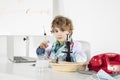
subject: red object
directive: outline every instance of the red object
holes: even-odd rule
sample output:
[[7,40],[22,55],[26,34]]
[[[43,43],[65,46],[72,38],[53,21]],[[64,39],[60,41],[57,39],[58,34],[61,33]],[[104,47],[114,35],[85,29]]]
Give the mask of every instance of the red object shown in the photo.
[[104,54],[100,54],[92,57],[92,58],[89,62],[88,66],[89,70],[93,70],[98,72],[100,69],[101,69],[108,73],[108,74],[119,73],[120,73],[120,54],[114,53],[102,53]]

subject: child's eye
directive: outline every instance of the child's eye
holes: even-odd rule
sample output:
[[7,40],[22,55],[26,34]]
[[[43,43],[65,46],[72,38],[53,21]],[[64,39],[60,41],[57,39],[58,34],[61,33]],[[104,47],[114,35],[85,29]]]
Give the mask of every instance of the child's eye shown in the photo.
[[57,31],[59,30],[54,30],[55,33],[59,32]]
[[66,30],[62,29],[60,30],[63,32]]

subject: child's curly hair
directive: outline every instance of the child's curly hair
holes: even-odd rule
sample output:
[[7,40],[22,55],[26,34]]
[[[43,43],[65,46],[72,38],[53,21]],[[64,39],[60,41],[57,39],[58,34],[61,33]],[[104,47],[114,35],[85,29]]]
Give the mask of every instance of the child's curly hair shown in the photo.
[[72,36],[73,30],[73,26],[72,22],[69,18],[62,16],[58,15],[60,16],[56,16],[52,22],[51,30],[52,28],[51,32],[54,33],[54,31],[55,27],[60,28],[62,30],[66,30],[70,32]]

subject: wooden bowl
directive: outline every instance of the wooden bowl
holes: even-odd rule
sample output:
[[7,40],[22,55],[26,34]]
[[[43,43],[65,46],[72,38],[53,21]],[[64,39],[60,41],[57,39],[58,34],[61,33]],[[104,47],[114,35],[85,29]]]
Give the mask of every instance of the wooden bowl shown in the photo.
[[71,71],[72,72],[77,70],[77,69],[81,70],[85,70],[86,68],[86,64],[87,66],[86,62],[64,62],[54,63],[50,62],[50,64],[53,70],[58,71],[69,71],[67,72]]

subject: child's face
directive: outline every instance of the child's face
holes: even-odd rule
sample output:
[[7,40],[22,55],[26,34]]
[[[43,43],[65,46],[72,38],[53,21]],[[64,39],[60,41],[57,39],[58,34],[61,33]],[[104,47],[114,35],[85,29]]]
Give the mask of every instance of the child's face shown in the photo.
[[69,31],[65,30],[63,30],[59,28],[55,27],[57,28],[55,28],[53,33],[55,37],[59,42],[63,42],[66,41],[67,34],[70,34]]

